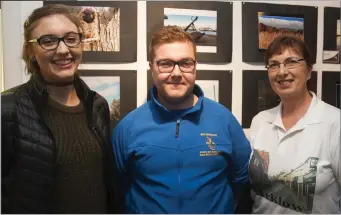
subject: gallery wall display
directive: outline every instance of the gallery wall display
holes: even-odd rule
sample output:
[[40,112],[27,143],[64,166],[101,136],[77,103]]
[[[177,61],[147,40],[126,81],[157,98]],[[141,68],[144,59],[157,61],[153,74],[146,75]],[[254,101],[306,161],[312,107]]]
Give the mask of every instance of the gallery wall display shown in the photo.
[[340,109],[340,98],[341,100],[340,91],[340,72],[324,71],[322,73],[322,100],[329,104],[334,106]]
[[340,12],[340,8],[329,7],[325,7],[324,10],[324,26],[323,30],[324,34],[323,43],[323,63],[338,64],[340,63]]
[[[264,110],[270,109],[277,106],[280,102],[280,98],[275,94],[271,87],[270,83],[268,79],[268,75],[266,70],[243,70],[242,87],[243,85],[242,98],[242,128],[250,128],[253,117],[257,115],[260,112]],[[307,84],[309,90],[314,92],[316,95],[317,87],[317,72],[313,71],[310,79]]]
[[86,63],[121,62],[135,62],[137,59],[137,2],[131,1],[51,1],[44,1],[44,5],[49,4],[64,4],[70,6],[73,13],[80,17],[82,27],[84,31],[83,36],[83,62]]
[[89,87],[91,89],[95,91],[101,95],[107,100],[110,110],[110,117],[112,128],[131,111],[137,107],[137,76],[136,71],[128,70],[79,70],[78,73],[85,82]]
[[[223,70],[196,70],[196,82],[202,89],[204,93],[204,96],[213,100],[220,103],[226,107],[231,111],[232,105],[232,71],[227,70],[221,71]],[[147,70],[147,87],[148,91],[147,96],[147,100],[151,99],[150,98],[150,90],[153,85],[153,81],[152,74],[151,70]]]
[[232,2],[224,2],[200,1],[192,2],[188,1],[184,2],[178,1],[147,1],[147,47],[148,47],[153,33],[164,26],[175,25],[180,27],[190,34],[196,43],[197,49],[197,60],[200,62],[231,62],[232,54]]
[[243,2],[242,5],[242,52],[243,50],[242,59],[245,62],[264,62],[264,53],[271,42],[277,37],[281,35],[286,35],[295,37],[304,41],[307,45],[312,55],[312,60],[314,64],[316,62],[317,26],[317,15],[318,7],[275,4],[255,3]]

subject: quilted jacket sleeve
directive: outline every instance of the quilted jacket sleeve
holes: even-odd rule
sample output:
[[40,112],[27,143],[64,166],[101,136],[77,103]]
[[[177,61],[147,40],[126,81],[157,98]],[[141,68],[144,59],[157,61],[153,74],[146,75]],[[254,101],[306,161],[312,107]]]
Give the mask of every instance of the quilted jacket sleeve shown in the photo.
[[8,198],[7,187],[9,180],[9,176],[11,168],[11,164],[13,163],[14,147],[14,127],[16,122],[15,117],[15,96],[10,93],[2,93],[1,100],[1,147],[1,182],[2,208],[0,212],[5,213],[9,212],[8,203]]

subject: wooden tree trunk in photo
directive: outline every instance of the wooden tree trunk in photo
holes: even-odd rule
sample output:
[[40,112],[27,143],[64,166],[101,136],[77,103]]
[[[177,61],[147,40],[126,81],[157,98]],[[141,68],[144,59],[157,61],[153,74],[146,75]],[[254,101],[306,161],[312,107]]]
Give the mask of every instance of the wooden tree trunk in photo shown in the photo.
[[100,43],[101,47],[98,48],[102,50],[103,51],[120,51],[120,21],[119,14],[120,16],[119,9],[117,8],[99,8],[98,14],[99,24]]
[[[89,12],[89,8],[86,8],[80,11],[79,15],[82,19],[82,23],[84,31],[84,39],[89,40],[83,44],[83,51],[116,51],[116,52],[120,51],[120,13],[119,8],[101,7],[98,8],[90,8],[94,12],[92,13]],[[84,14],[88,16],[90,20],[84,21]]]

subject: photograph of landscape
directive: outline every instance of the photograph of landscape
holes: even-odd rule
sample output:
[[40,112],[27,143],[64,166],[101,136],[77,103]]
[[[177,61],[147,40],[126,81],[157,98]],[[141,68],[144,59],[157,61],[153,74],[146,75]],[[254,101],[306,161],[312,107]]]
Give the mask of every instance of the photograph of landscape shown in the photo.
[[116,52],[120,52],[120,9],[113,7],[101,7],[79,6],[72,6],[71,8],[72,12],[80,18],[82,27],[84,31],[83,38],[83,51],[93,51]]
[[219,102],[219,80],[196,80],[195,83],[200,86],[200,87],[203,91],[204,92],[204,96],[208,98],[217,102]]
[[276,38],[281,35],[293,36],[302,40],[304,40],[304,18],[300,17],[275,16],[271,15],[267,15],[263,12],[258,12],[258,15],[259,49],[263,50],[267,49],[268,45]]
[[202,10],[186,9],[168,8],[164,8],[164,26],[173,25],[179,26],[183,29],[193,38],[196,43],[197,47],[197,52],[216,53],[217,35],[217,11]]
[[120,120],[120,77],[116,76],[111,77],[95,76],[81,76],[82,80],[89,86],[89,88],[95,91],[106,99],[109,105],[110,111],[110,120]]

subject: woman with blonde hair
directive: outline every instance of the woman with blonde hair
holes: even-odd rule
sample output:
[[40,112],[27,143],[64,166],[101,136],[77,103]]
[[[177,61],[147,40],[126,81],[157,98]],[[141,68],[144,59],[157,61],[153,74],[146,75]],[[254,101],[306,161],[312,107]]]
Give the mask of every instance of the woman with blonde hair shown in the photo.
[[82,30],[78,18],[72,14],[67,6],[50,4],[39,8],[35,9],[24,24],[24,36],[25,40],[22,53],[22,59],[26,62],[27,72],[32,76],[28,82],[3,92],[1,97],[2,103],[1,109],[2,129],[1,139],[2,145],[2,213],[112,213],[119,212],[114,205],[116,202],[114,197],[116,192],[112,147],[109,143],[110,137],[109,107],[105,99],[94,91],[90,90],[77,74],[77,70],[82,58]]

